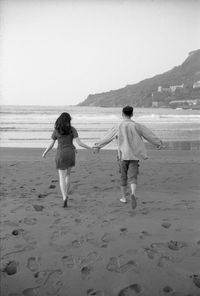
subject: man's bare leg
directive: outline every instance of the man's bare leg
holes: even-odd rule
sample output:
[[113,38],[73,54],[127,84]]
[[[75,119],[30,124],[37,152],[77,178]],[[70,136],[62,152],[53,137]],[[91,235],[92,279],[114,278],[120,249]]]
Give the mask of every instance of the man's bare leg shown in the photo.
[[130,184],[131,190],[131,197],[132,209],[135,209],[137,207],[136,196],[136,192],[137,184],[133,183]]
[[127,190],[127,186],[122,186],[120,187],[121,189],[121,196],[120,201],[123,203],[127,203],[126,196]]

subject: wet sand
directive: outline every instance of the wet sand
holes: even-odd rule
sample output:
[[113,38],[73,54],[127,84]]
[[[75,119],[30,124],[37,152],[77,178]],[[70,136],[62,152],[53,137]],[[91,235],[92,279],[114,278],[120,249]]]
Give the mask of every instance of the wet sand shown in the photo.
[[64,209],[59,189],[58,178],[54,162],[55,151],[51,152],[46,159],[41,159],[42,149],[1,148],[1,227],[0,231],[1,239],[1,296],[44,296],[48,295],[57,296],[130,296],[135,295],[156,296],[164,295],[183,296],[200,295],[200,151],[149,151],[150,158],[140,164],[137,198],[138,205],[136,210],[131,210],[130,202],[126,204],[120,204],[119,177],[115,151],[104,150],[96,155],[84,150],[78,150],[76,167],[72,171],[69,208]]

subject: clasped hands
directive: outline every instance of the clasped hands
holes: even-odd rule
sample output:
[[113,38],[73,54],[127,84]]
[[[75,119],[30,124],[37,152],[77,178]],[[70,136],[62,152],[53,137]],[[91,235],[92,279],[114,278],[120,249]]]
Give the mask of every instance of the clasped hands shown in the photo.
[[93,147],[92,148],[94,154],[99,153],[100,148],[101,148],[99,144],[100,143],[95,143]]

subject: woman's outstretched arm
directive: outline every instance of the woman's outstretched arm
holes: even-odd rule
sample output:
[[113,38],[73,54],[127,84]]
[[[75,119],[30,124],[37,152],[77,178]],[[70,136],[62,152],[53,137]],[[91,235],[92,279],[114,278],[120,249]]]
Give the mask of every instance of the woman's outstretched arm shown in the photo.
[[84,148],[88,149],[92,149],[92,148],[81,141],[79,137],[77,137],[74,139],[78,145]]
[[51,144],[48,146],[42,155],[43,158],[45,158],[47,154],[53,147],[56,141],[57,140],[52,140]]

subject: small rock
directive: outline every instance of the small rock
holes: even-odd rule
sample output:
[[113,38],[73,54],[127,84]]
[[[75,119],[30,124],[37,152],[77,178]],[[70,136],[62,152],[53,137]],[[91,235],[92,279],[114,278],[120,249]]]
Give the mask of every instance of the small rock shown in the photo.
[[168,245],[169,249],[176,251],[177,251],[186,246],[186,243],[181,241],[180,242],[171,240],[172,241],[168,242]]
[[81,223],[83,221],[81,219],[77,218],[76,218],[73,220],[77,223]]
[[171,224],[172,223],[164,222],[162,223],[162,227],[166,228],[166,229],[170,228]]
[[39,193],[38,198],[45,198],[46,196],[46,194],[40,194]]
[[40,205],[33,205],[34,209],[37,211],[42,211],[44,208],[44,206]]
[[52,179],[51,182],[54,183],[59,181],[55,179]]
[[163,290],[165,293],[169,293],[173,291],[173,289],[169,286],[165,286],[163,289]]
[[56,188],[56,185],[50,185],[49,188],[52,189]]
[[5,268],[5,272],[9,275],[12,275],[16,273],[17,271],[17,263],[14,261],[12,261],[8,263]]
[[200,288],[200,275],[197,275],[195,274],[190,277],[193,279],[193,283],[199,288]]
[[12,231],[12,234],[16,236],[19,235],[19,231],[16,229]]

